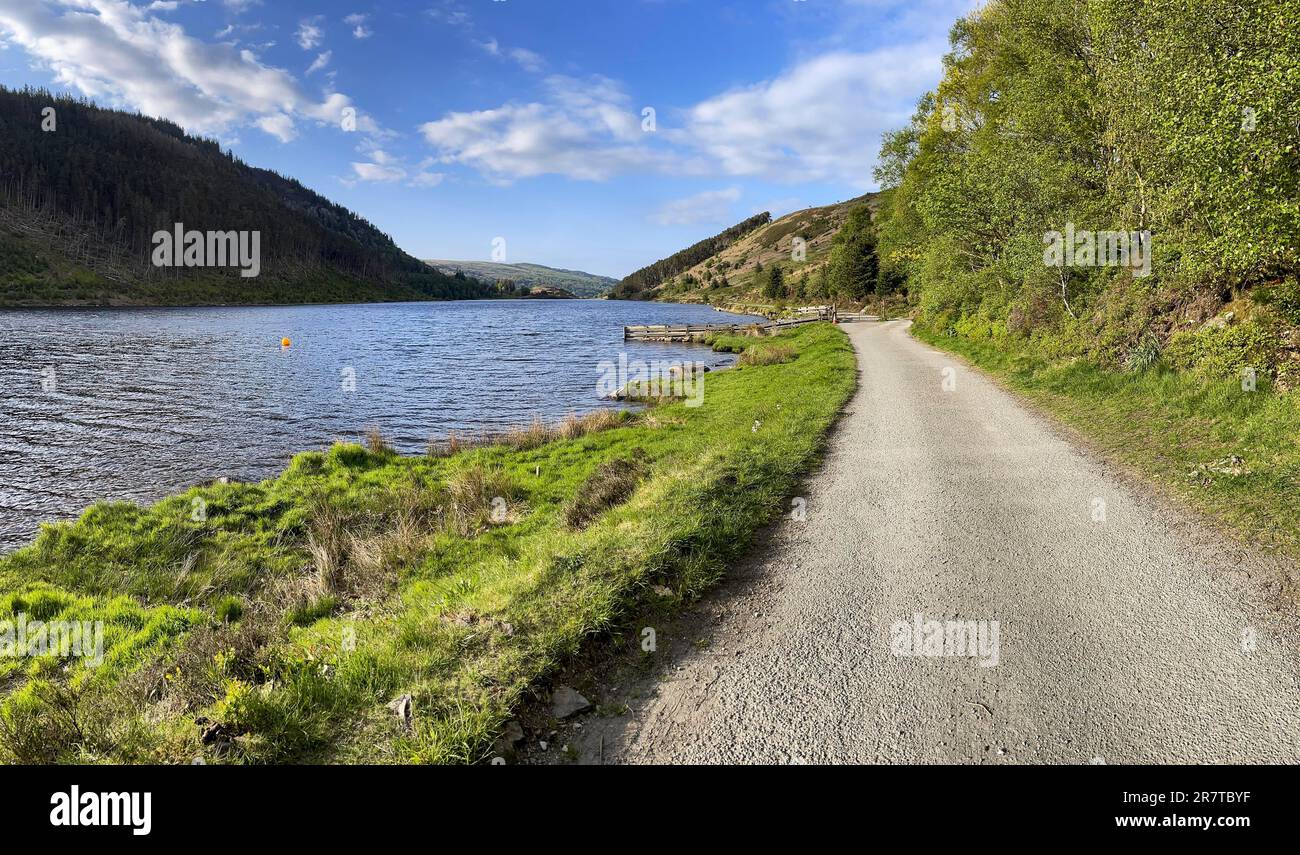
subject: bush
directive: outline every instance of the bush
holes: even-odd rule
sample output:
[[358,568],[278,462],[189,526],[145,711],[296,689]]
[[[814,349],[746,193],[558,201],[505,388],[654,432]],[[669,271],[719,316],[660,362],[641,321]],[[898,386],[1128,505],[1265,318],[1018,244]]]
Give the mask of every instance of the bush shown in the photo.
[[1276,368],[1278,344],[1277,332],[1269,326],[1255,321],[1249,321],[1240,324],[1217,327],[1204,327],[1199,330],[1178,332],[1171,337],[1166,355],[1170,365],[1176,369],[1194,371],[1215,379],[1239,378],[1245,368],[1251,368],[1261,376],[1273,374]]
[[243,616],[244,607],[241,599],[234,596],[227,596],[219,601],[216,605],[214,610],[217,618],[224,623],[232,623],[239,620]]

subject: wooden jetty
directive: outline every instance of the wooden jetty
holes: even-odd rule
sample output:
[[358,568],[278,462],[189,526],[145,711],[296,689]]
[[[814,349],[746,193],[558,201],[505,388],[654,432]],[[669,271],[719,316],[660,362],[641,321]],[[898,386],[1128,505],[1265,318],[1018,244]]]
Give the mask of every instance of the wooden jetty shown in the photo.
[[755,323],[747,325],[733,324],[633,325],[624,327],[624,340],[663,342],[689,342],[702,340],[706,335],[718,333],[729,333],[738,334],[747,328],[761,328],[762,324]]
[[880,320],[877,316],[854,313],[836,315],[826,312],[819,312],[815,315],[808,313],[803,316],[761,322],[716,324],[640,325],[624,326],[624,340],[659,342],[697,342],[712,334],[725,333],[758,336],[763,335],[775,335],[783,330],[828,319],[840,322],[850,322]]

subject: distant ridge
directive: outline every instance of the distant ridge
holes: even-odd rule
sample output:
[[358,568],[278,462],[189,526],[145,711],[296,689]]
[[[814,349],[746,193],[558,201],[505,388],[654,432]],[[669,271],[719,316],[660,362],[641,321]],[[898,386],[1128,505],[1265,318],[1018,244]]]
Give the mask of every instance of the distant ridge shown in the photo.
[[563,289],[581,297],[596,297],[609,292],[617,283],[616,279],[580,271],[554,268],[538,264],[524,263],[509,264],[497,262],[430,259],[424,262],[444,273],[454,274],[459,271],[470,277],[488,282],[510,281],[518,285]]

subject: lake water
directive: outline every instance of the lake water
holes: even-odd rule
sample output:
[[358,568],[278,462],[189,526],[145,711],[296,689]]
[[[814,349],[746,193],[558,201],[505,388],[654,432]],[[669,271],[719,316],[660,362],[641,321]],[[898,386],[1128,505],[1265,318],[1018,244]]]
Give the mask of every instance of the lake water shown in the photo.
[[599,408],[597,363],[606,359],[690,359],[716,366],[728,360],[702,346],[623,342],[622,326],[643,323],[721,322],[731,317],[701,306],[605,301],[530,300],[293,307],[0,311],[0,551],[27,543],[41,521],[71,518],[100,498],[150,502],[214,477],[256,481],[277,474],[297,451],[325,448],[336,440],[357,440],[373,425],[401,452],[422,452],[430,438],[454,431],[474,433]]

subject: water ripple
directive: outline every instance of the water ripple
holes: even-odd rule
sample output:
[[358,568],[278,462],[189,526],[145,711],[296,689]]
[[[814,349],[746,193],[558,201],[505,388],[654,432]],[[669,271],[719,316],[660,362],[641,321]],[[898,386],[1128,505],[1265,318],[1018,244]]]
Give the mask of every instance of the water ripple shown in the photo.
[[[252,480],[275,475],[296,451],[326,447],[336,439],[357,439],[375,425],[403,452],[420,452],[429,438],[455,430],[472,433],[602,407],[596,395],[597,363],[627,353],[629,359],[697,359],[716,366],[721,358],[699,346],[623,343],[622,325],[642,323],[708,323],[727,317],[705,307],[611,301],[485,301],[464,303],[186,309],[0,311],[0,551],[30,540],[40,521],[73,517],[96,498],[149,502],[220,475]],[[284,336],[294,343],[286,350],[278,345]]]

